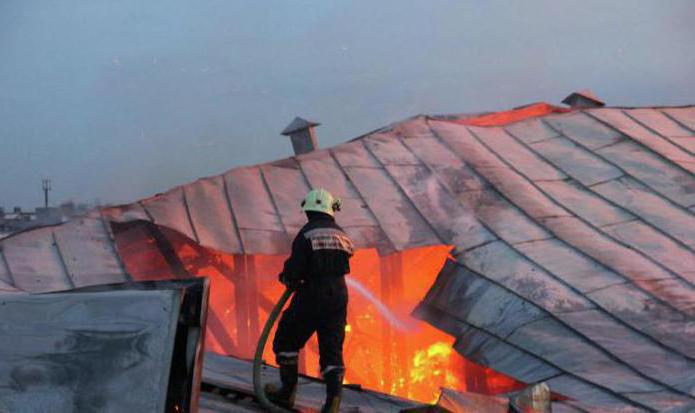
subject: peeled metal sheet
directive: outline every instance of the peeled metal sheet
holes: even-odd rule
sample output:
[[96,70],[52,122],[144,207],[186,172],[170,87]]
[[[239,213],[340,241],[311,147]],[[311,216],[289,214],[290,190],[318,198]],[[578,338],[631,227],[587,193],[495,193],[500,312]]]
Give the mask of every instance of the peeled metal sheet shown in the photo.
[[648,185],[651,189],[682,206],[687,207],[695,203],[695,179],[693,175],[644,150],[638,145],[632,142],[624,142],[596,151],[600,154],[626,171],[636,179]]
[[231,253],[241,253],[243,248],[237,235],[238,231],[225,191],[225,186],[222,177],[218,176],[199,180],[184,187],[191,218],[200,243],[205,246]]
[[563,172],[555,168],[536,154],[520,143],[510,135],[502,127],[470,127],[469,131],[476,136],[492,151],[514,166],[519,172],[533,181],[540,180],[561,180],[567,177]]
[[53,227],[46,227],[35,230],[24,232],[2,240],[1,246],[5,261],[13,277],[16,287],[29,292],[42,292],[69,289],[73,286],[65,267],[61,261],[60,255],[54,244]]
[[114,245],[101,218],[98,214],[92,213],[54,228],[54,239],[60,251],[75,287],[90,285],[123,282],[128,281],[128,277],[119,261]]
[[52,412],[165,412],[169,371],[172,358],[180,293],[172,290],[89,293],[67,293],[43,295],[5,295],[0,297],[4,308],[0,332],[0,411],[35,413]]
[[557,167],[584,185],[589,186],[601,182],[616,178],[623,175],[622,171],[601,159],[586,149],[581,147],[567,138],[563,137],[558,138],[536,143],[531,145],[533,149],[551,162]]
[[545,271],[530,261],[501,241],[496,241],[457,255],[457,260],[467,267],[483,275],[488,279],[504,286],[518,295],[552,313],[558,313],[588,309],[595,306],[582,296],[554,278]]

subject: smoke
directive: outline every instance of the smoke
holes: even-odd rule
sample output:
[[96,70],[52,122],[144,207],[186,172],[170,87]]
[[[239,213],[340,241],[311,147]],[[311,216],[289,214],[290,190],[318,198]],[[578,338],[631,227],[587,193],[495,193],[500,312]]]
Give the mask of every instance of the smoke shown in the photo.
[[355,290],[372,303],[383,317],[387,320],[389,324],[397,330],[404,332],[415,332],[417,329],[417,323],[412,320],[403,320],[395,314],[366,288],[366,287],[353,278],[348,275],[345,278],[348,286]]

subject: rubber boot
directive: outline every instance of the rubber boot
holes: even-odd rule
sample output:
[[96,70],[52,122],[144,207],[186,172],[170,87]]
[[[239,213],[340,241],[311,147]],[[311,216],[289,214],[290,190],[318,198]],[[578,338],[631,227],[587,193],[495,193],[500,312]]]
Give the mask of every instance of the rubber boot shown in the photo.
[[324,380],[326,384],[326,399],[324,405],[321,410],[321,413],[338,413],[342,396],[342,384],[344,376],[344,370],[341,368],[337,369],[334,369],[324,374]]
[[265,391],[269,400],[275,404],[290,409],[294,406],[298,379],[298,357],[284,357],[278,360],[281,385],[273,384],[265,384]]

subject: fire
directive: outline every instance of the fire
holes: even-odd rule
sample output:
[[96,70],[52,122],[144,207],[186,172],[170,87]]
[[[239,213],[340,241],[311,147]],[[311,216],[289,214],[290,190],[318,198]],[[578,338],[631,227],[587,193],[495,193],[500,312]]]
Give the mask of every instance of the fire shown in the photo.
[[441,387],[456,389],[460,388],[459,374],[451,370],[452,362],[452,349],[450,345],[444,342],[437,342],[425,349],[416,351],[412,361],[412,368],[410,372],[411,383],[418,385],[418,387],[429,387],[433,392],[433,397],[431,401],[435,402],[438,396],[438,392]]
[[[437,398],[441,387],[492,394],[516,389],[524,385],[501,374],[468,361],[452,349],[454,338],[413,317],[411,313],[428,291],[449,254],[448,246],[432,246],[381,256],[374,249],[358,250],[351,261],[351,277],[356,283],[351,287],[345,345],[346,381],[371,389],[424,402],[431,402]],[[285,288],[276,280],[285,256],[231,255],[205,248],[179,233],[160,227],[154,229],[142,224],[113,229],[117,246],[128,272],[137,280],[176,278],[188,273],[211,278],[211,289],[205,345],[208,351],[249,359],[253,357],[257,339],[270,311]],[[318,345],[315,335],[307,344],[300,357],[300,367],[303,373],[319,377]],[[168,251],[175,251],[175,257],[162,252],[162,237],[170,243]],[[267,362],[274,363],[274,356],[269,345],[263,356]],[[158,228],[160,237],[151,235]]]

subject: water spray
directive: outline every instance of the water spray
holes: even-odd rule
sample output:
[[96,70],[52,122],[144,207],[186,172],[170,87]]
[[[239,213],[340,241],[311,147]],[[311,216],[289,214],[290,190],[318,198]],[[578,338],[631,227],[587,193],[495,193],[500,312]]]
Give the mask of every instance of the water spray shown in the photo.
[[[253,362],[253,381],[254,391],[259,402],[267,411],[279,413],[292,412],[274,404],[267,398],[263,384],[261,382],[261,372],[262,358],[269,335],[282,310],[286,303],[294,293],[294,290],[286,289],[270,313],[259,338],[256,349]],[[404,322],[396,315],[363,285],[348,275],[345,277],[347,285],[355,290],[373,304],[377,309],[393,327],[401,331],[413,331],[416,326],[412,323]]]

